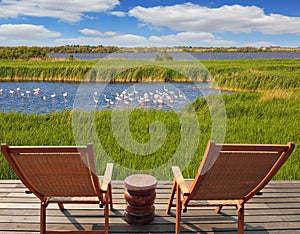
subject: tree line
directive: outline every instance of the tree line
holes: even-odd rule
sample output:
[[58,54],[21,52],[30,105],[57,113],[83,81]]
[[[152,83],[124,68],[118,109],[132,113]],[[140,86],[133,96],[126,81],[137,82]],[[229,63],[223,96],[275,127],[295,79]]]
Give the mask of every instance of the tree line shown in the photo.
[[81,45],[67,45],[63,46],[49,47],[44,47],[47,51],[49,53],[112,53],[117,52],[121,49],[119,47],[113,46],[105,46],[101,45],[97,46]]
[[96,46],[84,45],[65,45],[63,46],[45,47],[31,46],[33,47],[23,46],[10,47],[4,46],[0,46],[0,60],[28,60],[33,58],[44,59],[51,57],[51,54],[56,53],[69,53],[72,59],[72,54],[81,53],[113,53],[117,52],[138,53],[142,53],[159,52],[162,54],[156,56],[156,60],[172,60],[171,56],[165,56],[170,52],[187,52],[189,53],[194,52],[198,53],[205,52],[241,52],[245,53],[250,52],[300,52],[300,47],[296,48],[274,47],[264,47],[260,48],[252,47],[198,47],[187,46],[167,47],[137,47],[129,48],[113,46],[106,46],[100,45]]
[[34,46],[35,47],[20,46],[18,47],[0,47],[0,59],[15,60],[28,60],[31,58],[41,58],[43,59],[48,57],[47,52],[47,50],[43,48]]
[[111,53],[119,51],[119,48],[114,46],[89,46],[69,45],[65,45],[67,46],[47,47],[40,47],[36,46],[30,47],[26,46],[8,47],[3,47],[5,46],[0,47],[0,59],[5,60],[28,60],[33,58],[44,59],[51,57],[51,53]]

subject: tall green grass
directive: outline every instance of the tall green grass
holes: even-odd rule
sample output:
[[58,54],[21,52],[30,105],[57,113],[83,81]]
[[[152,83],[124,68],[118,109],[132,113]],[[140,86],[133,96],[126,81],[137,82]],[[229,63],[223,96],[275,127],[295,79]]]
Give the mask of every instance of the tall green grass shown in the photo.
[[260,59],[238,60],[221,60],[197,61],[181,60],[165,61],[127,60],[107,59],[106,60],[82,61],[84,60],[64,61],[1,61],[0,66],[0,80],[23,81],[33,80],[38,81],[55,81],[78,82],[84,81],[93,82],[147,82],[151,81],[174,82],[189,82],[194,81],[199,82],[216,80],[215,85],[223,89],[256,91],[269,89],[285,89],[300,88],[300,59]]
[[3,60],[0,64],[0,76],[1,80],[18,81],[81,81],[85,75],[89,70],[96,62],[94,61],[31,61],[13,61]]
[[0,80],[21,81],[56,81],[79,82],[83,81],[92,82],[129,82],[158,81],[175,82],[182,81],[186,82],[197,81],[204,81],[208,80],[208,73],[204,67],[197,61],[157,61],[135,60],[121,60],[114,59],[110,60],[86,61],[81,60],[67,61],[8,61],[2,60],[0,66]]
[[207,68],[220,88],[232,90],[246,90],[250,91],[269,90],[276,88],[279,89],[291,89],[300,87],[300,59],[250,59],[248,60],[237,60],[203,61],[202,62]]
[[[274,179],[295,180],[300,180],[300,121],[300,105],[300,90],[293,93],[289,98],[266,97],[261,93],[235,93],[231,95],[223,94],[227,114],[226,123],[226,130],[225,143],[261,143],[284,144],[290,141],[296,142],[296,149]],[[132,138],[141,143],[146,143],[150,140],[149,129],[150,124],[156,121],[162,122],[166,128],[167,137],[161,148],[145,158],[134,154],[121,147],[112,132],[111,119],[112,112],[108,110],[95,112],[95,124],[97,135],[105,151],[112,161],[122,166],[136,170],[144,170],[158,166],[169,160],[177,149],[181,138],[181,127],[177,114],[171,111],[144,110],[140,109],[132,111],[129,121]],[[75,145],[72,128],[72,110],[42,115],[33,114],[29,115],[16,113],[0,113],[0,142],[12,145]],[[184,171],[184,176],[193,178],[197,170],[207,143],[211,136],[211,118],[209,109],[204,98],[200,98],[193,103],[198,116],[200,131],[200,137],[197,151]],[[0,179],[16,179],[15,175],[6,162],[1,153],[0,158]],[[115,179],[124,179],[124,175],[115,172]],[[169,171],[161,171],[162,174],[171,172],[171,167]]]
[[[275,179],[294,180],[300,180],[300,134],[299,136],[300,128],[300,94],[299,90],[293,93],[290,98],[272,97],[264,98],[265,94],[251,93],[235,93],[231,95],[224,95],[224,100],[226,104],[226,130],[225,143],[246,143],[269,144],[285,144],[290,141],[295,142],[296,146],[294,152],[275,177]],[[198,106],[201,101],[198,101],[194,104],[201,113],[202,105]],[[194,162],[196,163],[200,158],[199,158]],[[192,174],[197,172],[193,170]]]

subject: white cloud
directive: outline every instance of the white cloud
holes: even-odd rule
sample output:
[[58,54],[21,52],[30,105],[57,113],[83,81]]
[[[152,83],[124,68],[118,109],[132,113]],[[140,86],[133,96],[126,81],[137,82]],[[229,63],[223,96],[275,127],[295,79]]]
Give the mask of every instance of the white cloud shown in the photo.
[[181,33],[162,36],[152,36],[148,39],[152,44],[156,44],[158,46],[192,46],[190,45],[197,46],[231,46],[235,44],[233,41],[227,41],[220,39],[216,38],[213,34],[205,32],[181,32]]
[[246,47],[249,46],[259,48],[264,47],[277,46],[277,44],[264,41],[258,41],[256,42],[251,42],[243,44],[242,46]]
[[56,39],[53,43],[56,45],[64,45],[68,44],[83,45],[92,45],[117,46],[132,47],[139,46],[143,46],[148,44],[148,42],[146,38],[142,36],[131,34],[119,34],[111,32],[105,32],[107,33],[103,33],[103,36],[95,37],[86,37],[66,38],[62,38]]
[[96,18],[94,16],[86,15],[83,17],[90,20],[94,20]]
[[118,34],[118,33],[110,31],[106,32],[104,32],[104,35],[107,36],[117,36]]
[[110,14],[116,16],[120,17],[124,17],[128,15],[127,14],[126,12],[117,11],[114,11],[110,12]]
[[51,31],[47,29],[43,26],[41,25],[21,24],[2,24],[4,25],[0,25],[0,37],[8,39],[23,39],[21,40],[28,39],[33,39],[35,40],[47,38],[52,38],[61,36],[61,34],[56,32]]
[[[57,45],[75,44],[84,45],[88,44],[91,45],[102,45],[107,46],[111,45],[123,47],[134,47],[143,46],[147,47],[152,46],[162,47],[167,46],[227,46],[232,46],[237,45],[232,41],[228,41],[217,38],[211,33],[200,33],[186,32],[161,36],[151,36],[147,38],[143,36],[131,34],[119,34],[115,32],[104,32],[97,36],[90,36],[92,34],[87,34],[88,36],[84,36],[73,38],[64,38],[56,39],[54,43]],[[85,31],[88,32],[87,28]]]
[[87,1],[75,0],[66,0],[62,1],[52,0],[4,0],[0,2],[0,18],[16,18],[19,16],[49,17],[53,18],[57,18],[65,21],[74,22],[80,21],[83,16],[83,12],[104,12],[108,11],[112,9],[119,4],[119,0],[91,0]]
[[205,32],[220,32],[249,33],[254,31],[258,31],[267,34],[282,34],[287,33],[300,34],[300,17],[291,17],[275,14],[266,15],[261,8],[254,6],[246,6],[236,5],[228,6],[226,5],[219,8],[212,8],[204,7],[190,3],[163,7],[159,6],[158,7],[146,8],[138,6],[129,11],[129,15],[138,19],[145,24],[157,27],[167,27],[174,30],[182,31]]
[[81,33],[88,36],[101,37],[113,37],[118,36],[118,33],[110,31],[106,32],[103,32],[103,33],[97,30],[85,28],[81,30],[78,31]]
[[78,31],[81,33],[85,35],[96,36],[100,36],[103,34],[99,31],[97,30],[87,29],[89,28],[85,28],[81,30]]
[[[198,46],[213,46],[211,45],[219,46],[234,45],[235,43],[231,41],[226,41],[215,37],[213,34],[204,32],[183,32],[175,34],[171,34],[162,36],[151,36],[147,38],[143,36],[132,34],[119,34],[116,32],[109,31],[105,32],[101,32],[97,30],[86,28],[79,30],[80,33],[85,35],[72,38],[59,38],[62,34],[51,31],[40,25],[20,24],[6,24],[0,26],[0,44],[5,45],[10,45],[14,46],[21,45],[28,45],[51,46],[71,44],[80,45],[103,45],[107,46],[111,45],[125,47],[148,46],[191,46],[189,45]],[[49,41],[48,38],[57,38],[57,39]]]
[[282,34],[287,33],[296,34],[300,35],[300,17],[289,17],[277,14],[270,14],[270,16],[266,16],[256,20],[255,21],[257,24],[257,30],[262,32],[266,34]]

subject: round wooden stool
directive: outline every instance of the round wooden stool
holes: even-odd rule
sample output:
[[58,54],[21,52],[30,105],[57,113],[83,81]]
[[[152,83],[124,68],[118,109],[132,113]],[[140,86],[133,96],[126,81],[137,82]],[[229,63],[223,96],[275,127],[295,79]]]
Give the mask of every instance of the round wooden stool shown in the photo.
[[124,194],[125,199],[127,203],[125,211],[125,220],[130,224],[146,224],[152,222],[154,218],[154,210],[155,212],[154,202],[156,195],[155,189],[157,184],[156,178],[152,176],[144,174],[136,174],[127,177],[124,182],[125,188],[126,190]]

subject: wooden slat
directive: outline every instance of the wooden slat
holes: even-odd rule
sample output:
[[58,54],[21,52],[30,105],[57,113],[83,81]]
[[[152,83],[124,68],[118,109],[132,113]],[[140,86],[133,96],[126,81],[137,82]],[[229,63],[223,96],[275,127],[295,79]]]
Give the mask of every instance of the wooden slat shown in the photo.
[[[300,181],[271,181],[263,191],[263,195],[255,197],[246,203],[245,214],[245,233],[295,233],[300,232]],[[11,180],[9,181],[0,181],[0,233],[30,233],[32,234],[39,233],[39,211],[40,207],[39,200],[32,194],[25,194],[26,189],[19,180]],[[171,214],[167,215],[165,211],[172,185],[172,181],[159,181],[156,191],[157,195],[155,202],[155,219],[151,224],[143,225],[130,225],[125,222],[124,217],[125,202],[124,197],[124,181],[112,181],[114,205],[115,211],[110,213],[110,233],[174,233],[175,227],[175,208],[171,209]],[[96,205],[82,204],[65,204],[66,210],[63,214],[55,204],[50,204],[47,210],[47,229],[52,230],[60,229],[65,230],[69,229],[74,231],[83,229],[90,230],[102,229],[104,225],[103,209],[101,209]],[[213,207],[189,208],[182,216],[181,232],[184,233],[236,233],[237,225],[237,214],[235,209],[231,207],[223,207],[221,214],[216,214]]]

